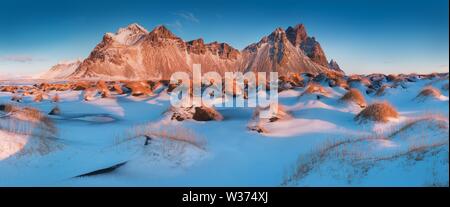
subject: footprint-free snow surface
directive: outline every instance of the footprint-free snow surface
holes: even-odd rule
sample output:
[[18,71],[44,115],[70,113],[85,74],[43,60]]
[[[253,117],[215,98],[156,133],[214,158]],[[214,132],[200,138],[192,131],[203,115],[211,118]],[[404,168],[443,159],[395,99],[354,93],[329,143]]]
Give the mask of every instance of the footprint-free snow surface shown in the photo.
[[[88,101],[83,100],[81,91],[50,91],[49,96],[58,93],[60,100],[56,103],[44,98],[42,102],[34,102],[32,97],[24,97],[23,102],[14,104],[21,107],[34,107],[45,115],[58,105],[61,114],[48,116],[57,131],[52,138],[43,138],[35,133],[26,133],[20,129],[7,130],[11,114],[0,114],[0,175],[0,186],[449,186],[448,115],[448,78],[439,81],[426,79],[406,83],[401,86],[387,88],[383,95],[366,94],[364,86],[357,86],[365,97],[368,104],[378,101],[387,101],[397,109],[400,116],[385,123],[377,122],[358,123],[353,119],[362,109],[358,105],[339,101],[346,91],[344,88],[323,86],[328,92],[326,96],[302,95],[305,88],[293,88],[279,93],[279,103],[288,114],[285,118],[263,124],[264,131],[257,131],[248,129],[254,120],[254,107],[216,108],[224,119],[217,121],[171,120],[169,95],[165,89],[148,96],[136,97],[125,94],[103,98],[98,95]],[[423,88],[430,84],[442,91],[440,96],[420,100],[414,99]],[[12,104],[11,93],[0,92],[0,103]],[[153,137],[145,137],[146,132],[153,132]],[[442,89],[447,83],[447,90]]]

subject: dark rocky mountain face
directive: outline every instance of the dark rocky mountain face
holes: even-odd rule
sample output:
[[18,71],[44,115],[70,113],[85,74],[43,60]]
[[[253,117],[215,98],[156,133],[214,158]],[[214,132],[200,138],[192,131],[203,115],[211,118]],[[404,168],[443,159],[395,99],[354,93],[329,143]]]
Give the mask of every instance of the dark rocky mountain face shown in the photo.
[[240,51],[225,43],[214,42],[206,43],[201,38],[186,42],[174,34],[164,26],[159,26],[149,32],[137,24],[132,24],[127,27],[119,29],[117,33],[107,33],[91,53],[69,77],[76,78],[99,77],[131,79],[169,78],[173,72],[181,71],[190,72],[193,64],[202,64],[202,72],[216,71],[222,74],[227,71],[276,71],[283,75],[287,73],[301,73],[305,72],[315,74],[334,70],[335,65],[330,65],[319,43],[312,37],[308,37],[305,27],[301,24],[283,31],[280,27],[257,43],[252,44]]

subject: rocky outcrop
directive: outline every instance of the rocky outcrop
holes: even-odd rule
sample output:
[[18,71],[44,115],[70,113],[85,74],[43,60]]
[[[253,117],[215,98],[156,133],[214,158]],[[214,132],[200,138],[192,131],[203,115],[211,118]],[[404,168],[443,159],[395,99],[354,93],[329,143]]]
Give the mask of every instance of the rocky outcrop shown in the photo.
[[316,74],[326,72],[330,69],[324,53],[318,42],[312,37],[308,37],[304,26],[300,24],[294,27],[290,27],[285,31],[280,27],[257,43],[252,44],[240,51],[225,43],[213,42],[206,44],[202,38],[186,42],[174,34],[164,26],[159,26],[149,32],[137,24],[132,24],[127,27],[119,29],[116,33],[106,33],[101,41],[90,54],[76,69],[69,77],[74,78],[87,78],[91,77],[117,79],[168,79],[175,72],[182,71],[191,73],[193,64],[202,64],[202,72],[216,71],[222,74],[228,71],[234,72],[239,71],[260,71],[264,72],[275,71],[282,75],[293,73],[307,73]]
[[244,71],[278,72],[281,75],[286,75],[292,73],[309,73],[316,74],[324,72],[330,69],[315,62],[307,56],[295,45],[297,40],[294,41],[294,45],[288,38],[288,36],[284,30],[280,28],[278,28],[267,37],[262,38],[260,42],[251,45],[245,48],[242,53],[243,57],[243,65]]
[[306,55],[314,62],[322,66],[327,67],[328,67],[328,62],[324,52],[319,43],[319,42],[316,41],[314,37],[309,37],[303,24],[299,24],[294,27],[289,27],[286,31],[287,36],[289,40],[295,47],[300,48],[302,52]]

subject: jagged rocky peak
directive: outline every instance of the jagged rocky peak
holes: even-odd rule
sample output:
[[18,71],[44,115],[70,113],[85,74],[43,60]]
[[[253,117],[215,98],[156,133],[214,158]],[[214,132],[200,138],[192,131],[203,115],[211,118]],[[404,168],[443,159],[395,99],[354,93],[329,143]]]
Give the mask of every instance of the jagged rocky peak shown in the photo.
[[204,40],[202,38],[198,38],[200,39],[193,40],[186,42],[187,49],[188,53],[199,54],[205,54],[207,50],[206,45],[205,47]]
[[289,27],[286,31],[286,35],[291,44],[298,48],[313,61],[316,63],[321,65],[325,67],[328,67],[328,62],[324,52],[320,45],[316,40],[314,37],[309,37],[307,34],[305,26],[303,24],[299,24],[294,27]]
[[148,33],[148,31],[143,27],[136,23],[133,23],[129,25],[128,26],[126,29],[127,30],[133,31],[135,33]]
[[233,60],[237,59],[240,55],[240,54],[239,50],[236,49],[226,43],[220,43],[216,41],[215,42],[209,43],[208,46],[212,53],[214,54],[218,54],[220,58],[227,59],[233,59]]
[[203,38],[198,38],[200,39],[193,40],[186,42],[187,52],[190,54],[204,54],[208,51],[212,53],[214,55],[218,55],[220,58],[225,59],[236,59],[240,56],[240,52],[236,49],[225,43],[220,43],[216,41],[211,43],[205,44]]
[[285,39],[287,40],[286,34],[284,30],[281,28],[277,28],[268,36],[268,40],[271,41],[275,42],[278,41],[284,41]]
[[177,39],[179,38],[175,35],[168,29],[163,25],[160,25],[156,27],[148,34],[152,37],[155,38],[172,39]]
[[314,37],[307,37],[305,41],[304,40],[300,46],[302,50],[310,59],[319,64],[325,67],[328,67],[328,62],[324,52],[320,45],[320,43],[316,41]]
[[214,42],[206,43],[202,38],[186,42],[174,34],[163,25],[158,26],[149,32],[137,24],[132,24],[125,28],[119,29],[117,33],[108,33],[89,55],[70,76],[74,78],[99,77],[137,78],[145,79],[159,77],[168,78],[175,71],[189,71],[193,64],[202,64],[203,71],[216,71],[222,73],[229,71],[256,71],[261,72],[276,71],[282,74],[305,72],[315,74],[326,72],[331,70],[330,66],[320,45],[313,37],[308,37],[304,26],[301,24],[287,29],[277,28],[258,42],[247,46],[244,50],[240,51],[225,43]]
[[338,64],[334,59],[331,59],[328,65],[329,68],[333,70],[339,71],[343,71],[342,70]]
[[308,36],[307,35],[306,30],[303,24],[299,24],[294,27],[289,26],[286,32],[287,37],[292,44],[297,47],[304,41],[305,41]]
[[130,34],[147,34],[148,32],[145,28],[136,23],[133,23],[129,25],[128,26],[123,28],[119,28],[119,30],[114,34],[116,35],[125,34],[123,33]]
[[254,43],[246,47],[243,51],[250,52],[255,52],[261,47],[265,44],[269,44],[273,45],[274,44],[278,45],[281,44],[285,44],[287,41],[287,39],[285,31],[281,28],[276,28],[271,34],[262,38],[261,39],[258,43]]

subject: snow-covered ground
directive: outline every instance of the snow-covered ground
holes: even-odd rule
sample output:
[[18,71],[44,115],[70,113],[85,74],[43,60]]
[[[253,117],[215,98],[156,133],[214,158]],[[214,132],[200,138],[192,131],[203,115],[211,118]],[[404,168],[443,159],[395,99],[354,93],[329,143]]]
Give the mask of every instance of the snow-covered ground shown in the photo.
[[[449,80],[426,80],[405,83],[407,87],[388,88],[383,96],[367,95],[362,91],[368,103],[383,100],[390,102],[399,112],[400,117],[385,123],[372,123],[359,124],[353,119],[362,108],[338,100],[347,90],[337,87],[325,87],[329,95],[318,100],[315,95],[300,96],[305,88],[296,88],[280,92],[279,100],[289,114],[287,118],[264,124],[266,132],[260,133],[247,129],[253,120],[254,108],[216,108],[223,116],[223,121],[209,121],[205,122],[189,120],[181,121],[171,120],[167,111],[170,106],[168,93],[164,90],[147,97],[135,97],[128,95],[114,95],[110,98],[95,97],[92,101],[84,101],[80,91],[52,91],[49,95],[59,94],[60,102],[56,104],[47,99],[39,103],[33,102],[32,97],[26,97],[18,106],[31,106],[46,114],[57,105],[61,111],[61,115],[49,116],[57,130],[54,139],[47,140],[44,151],[40,138],[33,133],[18,133],[24,130],[8,131],[0,128],[0,186],[440,186],[449,184],[449,150],[448,146],[449,110],[448,91],[440,89]],[[429,83],[442,91],[441,97],[419,101],[414,98]],[[146,139],[138,134],[142,128],[163,136],[172,136],[176,139],[159,138],[150,140],[148,145],[144,145]],[[109,172],[88,176],[81,175],[116,165],[126,163]],[[11,93],[0,92],[0,103],[11,103]],[[8,122],[8,114],[0,114],[0,121]]]

